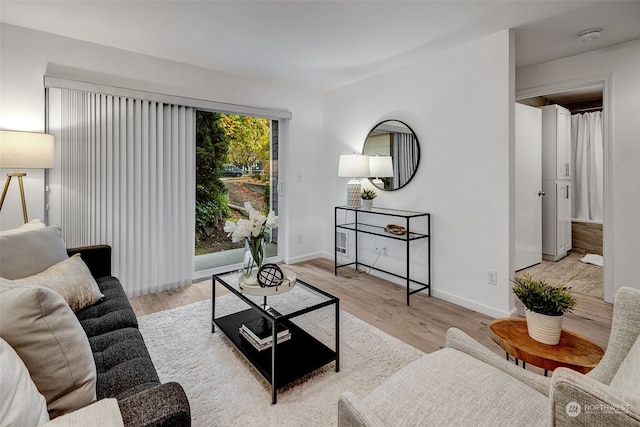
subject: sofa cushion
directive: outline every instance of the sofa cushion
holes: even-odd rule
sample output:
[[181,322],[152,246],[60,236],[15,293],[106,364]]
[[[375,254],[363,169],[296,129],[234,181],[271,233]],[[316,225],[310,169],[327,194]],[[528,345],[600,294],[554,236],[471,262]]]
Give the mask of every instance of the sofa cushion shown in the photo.
[[[547,424],[546,417],[541,415],[548,413],[548,398],[544,395],[504,372],[465,353],[450,348],[446,348],[424,356],[408,365],[389,378],[361,401],[386,425],[460,425],[487,426],[514,425],[530,426]],[[485,405],[488,398],[493,405]],[[513,414],[518,414],[516,425]],[[458,387],[451,386],[458,383]]]
[[115,397],[119,400],[160,384],[156,371],[141,334],[137,328],[123,328],[92,337],[89,340],[95,359],[97,374],[97,399]]
[[8,285],[0,287],[0,335],[18,354],[27,367],[35,384],[46,399],[49,413],[52,418],[88,405],[96,400],[96,367],[88,340],[78,320],[62,297],[51,289],[29,285]]
[[33,382],[25,365],[10,345],[0,338],[0,425],[7,426],[36,426],[49,421],[45,397],[40,393]]
[[93,304],[104,297],[89,270],[82,260],[79,254],[76,254],[71,257],[60,262],[35,275],[12,281],[17,284],[26,284],[42,286],[52,289],[59,293],[69,305],[74,312]]
[[88,337],[99,335],[115,330],[130,327],[137,328],[138,324],[136,316],[118,279],[111,276],[99,278],[96,281],[98,286],[104,298],[95,304],[77,312],[76,315],[80,322]]
[[614,390],[631,397],[640,398],[640,336],[639,336],[624,359],[609,385]]
[[68,258],[64,241],[59,226],[50,226],[48,227],[12,234],[0,236],[0,276],[9,279],[18,279],[34,275],[43,271],[61,261]]

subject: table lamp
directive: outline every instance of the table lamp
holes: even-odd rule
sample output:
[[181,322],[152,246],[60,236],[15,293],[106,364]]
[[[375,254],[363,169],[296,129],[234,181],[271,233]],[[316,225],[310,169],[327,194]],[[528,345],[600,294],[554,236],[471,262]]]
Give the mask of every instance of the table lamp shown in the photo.
[[372,183],[380,188],[384,189],[384,181],[379,178],[384,178],[393,177],[393,172],[392,157],[390,156],[374,155],[376,156],[369,156],[370,172],[370,178],[372,178]]
[[7,173],[7,178],[0,201],[0,210],[2,209],[8,188],[13,177],[17,177],[19,185],[22,205],[24,222],[28,223],[28,218],[24,192],[23,178],[26,174],[19,169],[39,169],[52,168],[54,160],[54,136],[49,134],[0,130],[0,169],[14,169],[14,173]]
[[361,199],[360,195],[361,189],[361,185],[359,178],[369,177],[370,173],[369,168],[369,156],[354,153],[350,155],[341,155],[339,161],[338,176],[351,178],[347,185],[347,203],[349,207],[361,207]]

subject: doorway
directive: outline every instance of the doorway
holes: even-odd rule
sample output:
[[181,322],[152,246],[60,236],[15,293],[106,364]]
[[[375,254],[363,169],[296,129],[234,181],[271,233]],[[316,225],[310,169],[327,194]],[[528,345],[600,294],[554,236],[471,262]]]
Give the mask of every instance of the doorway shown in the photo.
[[[589,84],[537,93],[532,96],[519,96],[517,102],[528,106],[540,108],[551,105],[558,105],[571,113],[571,179],[566,182],[570,188],[571,201],[570,206],[570,247],[565,256],[561,256],[554,260],[545,260],[516,272],[517,276],[528,273],[555,286],[570,286],[574,292],[601,298],[605,298],[605,262],[606,242],[604,234],[605,224],[605,163],[607,133],[604,127],[606,119],[605,110],[605,82],[596,82]],[[585,146],[582,123],[593,118],[598,124],[599,128],[592,123],[586,125],[595,135],[599,135],[598,146]],[[550,205],[550,200],[543,198],[543,203]]]

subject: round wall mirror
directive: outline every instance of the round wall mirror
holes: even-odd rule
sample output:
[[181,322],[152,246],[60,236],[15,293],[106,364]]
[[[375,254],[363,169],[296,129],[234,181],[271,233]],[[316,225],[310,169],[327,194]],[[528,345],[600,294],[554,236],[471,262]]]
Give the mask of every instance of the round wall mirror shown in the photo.
[[376,187],[383,190],[396,190],[406,185],[414,176],[419,164],[420,156],[420,149],[418,140],[412,129],[403,122],[396,120],[387,120],[376,125],[369,133],[364,143],[363,154],[373,157],[370,162],[371,172],[370,182]]

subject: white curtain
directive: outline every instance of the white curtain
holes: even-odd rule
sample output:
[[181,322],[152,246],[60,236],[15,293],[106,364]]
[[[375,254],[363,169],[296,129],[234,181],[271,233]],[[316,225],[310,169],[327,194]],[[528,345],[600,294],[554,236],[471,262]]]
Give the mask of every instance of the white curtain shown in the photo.
[[604,180],[603,169],[604,165],[603,160],[604,142],[602,116],[601,111],[572,115],[572,148],[574,169],[573,190],[573,218],[602,221],[603,217],[603,188]]
[[195,206],[195,113],[193,108],[131,98],[63,89],[50,88],[48,95],[49,132],[56,135],[57,164],[50,172],[50,223],[60,223],[68,247],[107,243],[113,247],[112,274],[120,279],[128,295],[133,296],[175,288],[191,283],[193,268]]

